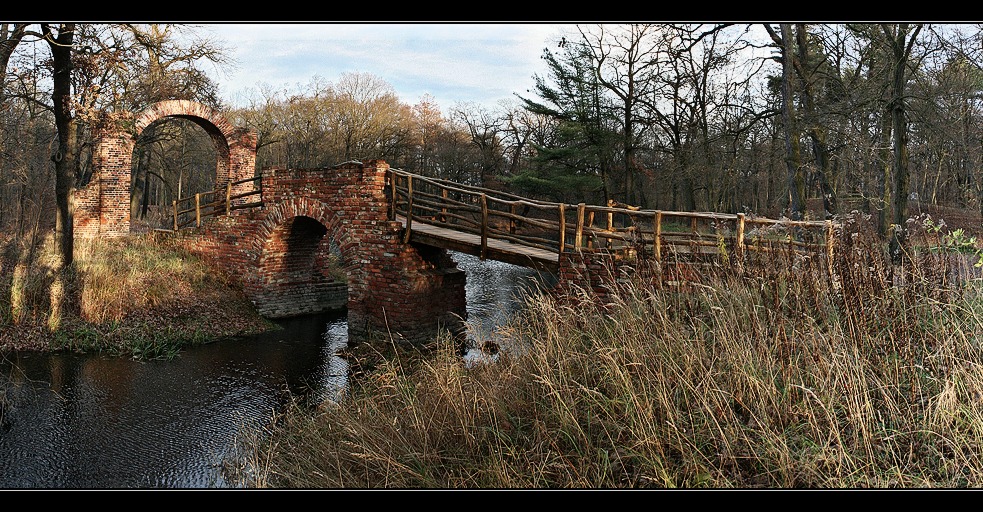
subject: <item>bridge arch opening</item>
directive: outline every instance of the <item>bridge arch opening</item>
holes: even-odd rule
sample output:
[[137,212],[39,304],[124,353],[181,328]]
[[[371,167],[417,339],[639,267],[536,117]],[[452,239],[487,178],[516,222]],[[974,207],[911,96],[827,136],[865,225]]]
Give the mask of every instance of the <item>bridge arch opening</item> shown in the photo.
[[135,144],[132,159],[131,174],[130,209],[131,231],[139,231],[170,227],[172,223],[172,201],[199,193],[206,193],[215,189],[221,166],[220,153],[216,142],[200,124],[192,120],[179,117],[165,117],[150,124],[142,131]]
[[342,255],[337,238],[340,234],[330,229],[317,219],[303,215],[297,215],[274,227],[266,241],[259,262],[260,287],[253,299],[258,311],[269,318],[279,318],[328,311],[339,311],[347,308],[348,296],[348,276],[351,260]]

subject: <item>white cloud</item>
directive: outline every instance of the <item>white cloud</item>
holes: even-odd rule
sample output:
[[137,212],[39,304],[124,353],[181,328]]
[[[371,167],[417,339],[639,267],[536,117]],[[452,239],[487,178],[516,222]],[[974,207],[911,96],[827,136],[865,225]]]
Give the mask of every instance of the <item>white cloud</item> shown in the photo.
[[405,103],[415,103],[424,94],[431,94],[444,109],[459,101],[490,105],[517,92],[524,93],[533,83],[533,74],[544,72],[540,54],[564,25],[472,23],[446,24],[276,24],[257,23],[253,24],[212,24],[203,26],[212,37],[228,45],[240,65],[226,76],[216,76],[225,99],[232,101],[236,95],[263,83],[279,88],[292,88],[310,83],[315,75],[332,82],[346,72],[368,72],[393,85]]

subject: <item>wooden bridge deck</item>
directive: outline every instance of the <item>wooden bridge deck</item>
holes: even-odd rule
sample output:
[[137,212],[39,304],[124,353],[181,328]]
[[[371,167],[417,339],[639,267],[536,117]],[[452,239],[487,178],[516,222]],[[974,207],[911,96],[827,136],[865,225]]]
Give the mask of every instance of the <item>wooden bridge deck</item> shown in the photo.
[[[488,237],[485,253],[485,258],[501,261],[512,264],[554,272],[558,269],[558,253],[542,249],[520,245]],[[411,226],[410,241],[451,250],[481,257],[481,237],[478,235],[431,225],[415,219]],[[405,228],[406,218],[402,216],[395,217]]]

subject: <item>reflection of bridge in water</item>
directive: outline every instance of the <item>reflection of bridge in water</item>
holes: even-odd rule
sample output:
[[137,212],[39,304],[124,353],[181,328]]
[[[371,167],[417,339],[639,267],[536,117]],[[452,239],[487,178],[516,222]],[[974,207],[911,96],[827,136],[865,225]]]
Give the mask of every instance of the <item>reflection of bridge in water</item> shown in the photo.
[[[599,270],[606,263],[660,262],[727,257],[731,261],[748,261],[753,254],[779,250],[829,256],[833,250],[832,222],[794,222],[718,213],[645,210],[612,204],[607,206],[545,202],[498,191],[407,173],[377,160],[344,163],[330,168],[304,169],[266,169],[255,177],[255,135],[233,128],[218,114],[192,102],[160,103],[138,117],[137,130],[165,117],[189,118],[203,126],[219,146],[218,189],[172,202],[170,229],[191,249],[210,258],[238,280],[261,313],[272,318],[347,307],[350,332],[378,328],[412,339],[426,339],[436,326],[456,324],[465,313],[465,277],[447,253],[451,250],[556,273],[560,290],[580,286],[602,289],[609,273]],[[81,202],[76,217],[76,230],[86,236],[115,236],[129,233],[129,156],[132,152],[132,138],[109,130],[97,148],[92,184],[80,191]]]

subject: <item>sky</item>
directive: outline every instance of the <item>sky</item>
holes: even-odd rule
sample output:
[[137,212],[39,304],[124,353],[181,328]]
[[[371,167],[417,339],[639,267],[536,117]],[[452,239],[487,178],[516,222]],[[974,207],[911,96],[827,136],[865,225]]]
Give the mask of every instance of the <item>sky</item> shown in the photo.
[[493,110],[500,101],[515,97],[515,92],[529,97],[535,74],[544,75],[546,69],[542,57],[544,48],[553,46],[553,37],[576,27],[571,24],[522,23],[294,23],[221,23],[201,25],[203,34],[225,45],[237,63],[235,69],[224,73],[209,69],[210,74],[219,83],[221,99],[235,106],[245,106],[244,99],[259,90],[260,84],[293,91],[310,84],[315,76],[333,84],[346,72],[369,73],[390,84],[404,103],[414,105],[428,94],[444,112],[459,102],[474,103]]

